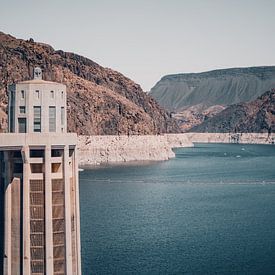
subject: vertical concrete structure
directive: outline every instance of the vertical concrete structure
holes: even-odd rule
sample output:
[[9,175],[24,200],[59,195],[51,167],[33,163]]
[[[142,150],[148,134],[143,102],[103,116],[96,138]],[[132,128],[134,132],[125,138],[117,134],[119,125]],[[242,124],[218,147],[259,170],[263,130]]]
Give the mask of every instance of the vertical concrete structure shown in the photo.
[[76,148],[77,136],[73,133],[67,133],[66,94],[66,87],[61,84],[42,80],[42,73],[40,68],[34,68],[34,79],[8,86],[9,96],[8,111],[9,133],[0,134],[0,274],[9,275],[46,275],[69,275],[73,274],[81,275],[80,234],[80,228],[77,155]]

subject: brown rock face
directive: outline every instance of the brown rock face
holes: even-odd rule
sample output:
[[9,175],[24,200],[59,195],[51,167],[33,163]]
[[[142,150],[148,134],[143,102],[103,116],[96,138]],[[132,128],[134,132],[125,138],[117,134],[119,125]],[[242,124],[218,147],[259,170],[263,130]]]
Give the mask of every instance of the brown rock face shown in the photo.
[[67,86],[67,93],[68,99],[67,103],[68,115],[68,130],[82,134],[89,135],[130,134],[154,134],[178,132],[181,131],[174,119],[172,119],[168,113],[159,107],[155,100],[142,91],[140,86],[118,72],[105,68],[86,58],[73,53],[69,53],[61,51],[56,51],[50,46],[46,44],[33,42],[31,39],[27,41],[15,38],[9,35],[0,32],[0,132],[5,130],[7,126],[6,119],[7,93],[7,85],[19,81],[31,79],[34,66],[40,66],[43,71],[43,78],[46,80],[61,82]]
[[205,121],[201,124],[190,129],[189,132],[230,132],[253,133],[275,133],[275,89],[270,90],[272,91],[268,91],[253,101],[245,103],[235,104],[230,106],[215,116]]
[[212,106],[207,108],[203,104],[199,104],[187,108],[175,114],[173,117],[178,120],[179,126],[181,128],[182,132],[186,132],[192,128],[202,123],[206,120],[212,117],[213,117],[226,108],[225,106],[219,105]]

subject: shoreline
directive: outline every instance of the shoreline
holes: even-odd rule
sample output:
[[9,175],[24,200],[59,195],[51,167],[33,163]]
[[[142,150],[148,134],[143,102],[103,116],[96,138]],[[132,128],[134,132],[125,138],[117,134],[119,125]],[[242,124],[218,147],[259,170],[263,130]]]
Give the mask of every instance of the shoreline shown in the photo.
[[88,165],[83,165],[79,166],[79,169],[81,169],[81,171],[86,170],[98,169],[102,168],[106,168],[123,167],[140,166],[144,166],[156,164],[166,160],[132,160],[134,161],[119,162],[115,162],[103,163],[95,165],[92,164]]
[[185,133],[185,134],[188,138],[190,140],[194,143],[230,143],[251,144],[275,144],[275,133],[267,134],[269,133]]
[[111,166],[130,165],[139,163],[142,164],[168,160],[175,157],[175,154],[172,149],[175,148],[194,147],[194,143],[226,143],[255,144],[275,144],[275,133],[270,134],[266,133],[183,133],[179,134],[149,135],[137,136],[139,135],[129,136],[124,135],[118,136],[78,136],[79,167],[83,168],[84,167],[89,168]]

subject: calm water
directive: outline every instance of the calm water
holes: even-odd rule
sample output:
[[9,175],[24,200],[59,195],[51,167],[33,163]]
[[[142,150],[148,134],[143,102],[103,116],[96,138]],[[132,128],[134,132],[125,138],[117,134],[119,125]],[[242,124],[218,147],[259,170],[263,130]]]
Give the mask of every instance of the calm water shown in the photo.
[[177,149],[175,159],[165,162],[144,165],[108,167],[95,170],[86,170],[80,173],[81,222],[82,242],[82,263],[84,275],[93,274],[275,274],[275,146],[255,145],[214,145],[198,144],[195,148]]

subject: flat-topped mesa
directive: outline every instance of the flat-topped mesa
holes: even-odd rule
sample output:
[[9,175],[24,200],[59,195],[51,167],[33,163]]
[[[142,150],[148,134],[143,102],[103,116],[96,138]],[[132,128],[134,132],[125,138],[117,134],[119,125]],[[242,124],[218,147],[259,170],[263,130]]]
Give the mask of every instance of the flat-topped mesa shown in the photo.
[[8,89],[9,97],[9,122],[8,120],[9,128],[9,132],[16,133],[48,133],[52,132],[59,133],[67,133],[66,101],[66,86],[62,84],[54,82],[46,81],[42,80],[42,71],[38,66],[34,70],[34,78],[31,80],[20,82],[16,84],[9,85]]

